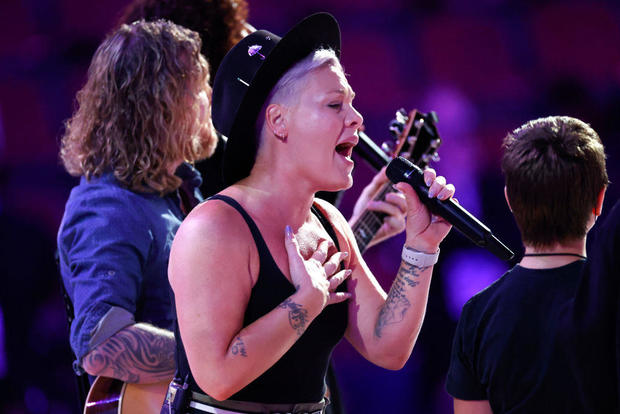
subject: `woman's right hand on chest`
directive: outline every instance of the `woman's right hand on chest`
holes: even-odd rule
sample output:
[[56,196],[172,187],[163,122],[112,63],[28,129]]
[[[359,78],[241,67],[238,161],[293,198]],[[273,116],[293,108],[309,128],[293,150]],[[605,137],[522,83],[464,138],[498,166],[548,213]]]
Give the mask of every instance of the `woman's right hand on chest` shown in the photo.
[[288,256],[289,268],[292,282],[300,296],[307,302],[305,306],[310,307],[318,313],[328,305],[341,302],[350,298],[351,294],[347,292],[336,292],[336,288],[351,275],[350,269],[340,270],[340,263],[348,256],[347,252],[336,252],[330,255],[328,251],[330,243],[326,240],[320,241],[316,249],[307,260],[301,254],[298,242],[289,225],[285,227],[285,245]]

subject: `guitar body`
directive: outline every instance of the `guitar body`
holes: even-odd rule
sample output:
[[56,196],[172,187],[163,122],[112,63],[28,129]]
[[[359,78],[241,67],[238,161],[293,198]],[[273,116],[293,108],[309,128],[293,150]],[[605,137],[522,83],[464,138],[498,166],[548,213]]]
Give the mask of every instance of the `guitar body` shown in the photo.
[[119,380],[105,377],[97,377],[90,389],[84,409],[84,414],[159,414],[169,385],[170,381],[163,381],[155,383],[145,384],[131,384],[125,383]]

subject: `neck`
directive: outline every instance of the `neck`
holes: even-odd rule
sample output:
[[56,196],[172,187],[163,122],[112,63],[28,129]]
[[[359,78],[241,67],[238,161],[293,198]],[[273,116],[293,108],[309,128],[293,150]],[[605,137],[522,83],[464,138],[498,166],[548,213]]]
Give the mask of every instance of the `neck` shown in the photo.
[[566,243],[559,243],[552,246],[548,246],[541,248],[534,247],[530,245],[525,245],[525,255],[520,262],[520,266],[527,268],[538,269],[551,268],[560,267],[578,260],[582,260],[580,256],[586,257],[586,237]]
[[284,178],[270,172],[265,174],[260,170],[253,169],[251,175],[236,185],[243,193],[245,198],[253,212],[258,215],[257,219],[267,221],[273,224],[278,223],[282,228],[289,224],[295,232],[308,218],[314,197],[314,192],[304,188],[301,184],[291,183],[290,178]]

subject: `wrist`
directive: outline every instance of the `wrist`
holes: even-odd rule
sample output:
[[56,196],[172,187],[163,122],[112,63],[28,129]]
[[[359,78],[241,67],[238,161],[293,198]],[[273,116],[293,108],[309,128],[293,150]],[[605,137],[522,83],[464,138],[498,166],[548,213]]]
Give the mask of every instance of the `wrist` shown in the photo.
[[405,246],[413,250],[429,254],[433,254],[439,250],[439,243],[428,243],[423,240],[419,237],[415,237],[413,238],[406,238],[404,245]]
[[293,295],[289,296],[288,300],[289,299],[307,311],[310,318],[313,319],[320,314],[325,305],[325,300],[320,293],[310,287],[298,289]]
[[402,261],[413,266],[419,267],[421,268],[433,266],[438,260],[440,250],[438,248],[432,253],[427,252],[418,250],[404,244],[401,256]]

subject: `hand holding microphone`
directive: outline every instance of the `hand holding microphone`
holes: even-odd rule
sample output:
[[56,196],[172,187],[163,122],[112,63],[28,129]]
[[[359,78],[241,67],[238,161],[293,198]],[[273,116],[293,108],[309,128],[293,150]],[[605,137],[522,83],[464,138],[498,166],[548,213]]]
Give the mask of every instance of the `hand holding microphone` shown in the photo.
[[436,198],[430,198],[428,194],[429,189],[424,181],[424,174],[422,170],[414,164],[402,157],[398,157],[389,163],[386,173],[389,179],[394,183],[405,182],[411,185],[420,199],[432,213],[442,217],[478,246],[486,248],[502,260],[509,260],[514,256],[513,252],[492,234],[491,230],[478,220],[466,210],[458,204],[452,198],[443,201]]

